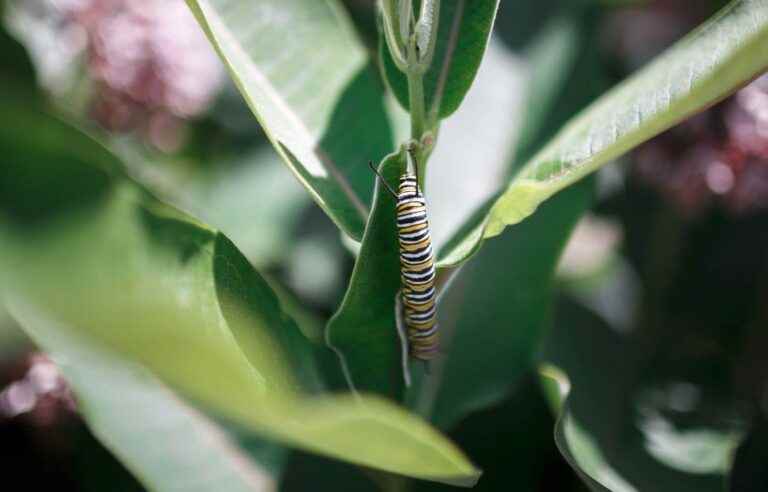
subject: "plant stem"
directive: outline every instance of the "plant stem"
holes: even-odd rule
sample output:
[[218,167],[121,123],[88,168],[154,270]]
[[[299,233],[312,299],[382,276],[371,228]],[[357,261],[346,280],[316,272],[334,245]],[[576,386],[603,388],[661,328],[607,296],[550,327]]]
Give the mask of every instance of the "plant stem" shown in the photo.
[[411,136],[414,141],[419,142],[424,133],[426,126],[426,115],[423,83],[421,74],[408,71],[407,75],[408,79],[410,112],[411,118]]
[[426,164],[426,153],[422,145],[422,139],[427,128],[425,101],[422,74],[410,69],[407,73],[409,92],[409,100],[411,123],[411,135],[415,148],[412,153],[418,182],[424,192]]

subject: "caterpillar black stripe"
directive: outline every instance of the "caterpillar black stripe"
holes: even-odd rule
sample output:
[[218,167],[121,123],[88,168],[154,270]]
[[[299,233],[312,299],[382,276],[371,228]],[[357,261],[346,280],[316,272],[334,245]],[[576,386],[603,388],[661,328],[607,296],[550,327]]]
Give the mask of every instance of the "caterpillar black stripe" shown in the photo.
[[410,353],[415,358],[426,361],[434,359],[439,350],[439,327],[436,314],[436,298],[435,279],[436,275],[425,199],[419,188],[415,175],[406,173],[401,176],[398,189],[396,210],[401,271],[403,315],[408,334]]

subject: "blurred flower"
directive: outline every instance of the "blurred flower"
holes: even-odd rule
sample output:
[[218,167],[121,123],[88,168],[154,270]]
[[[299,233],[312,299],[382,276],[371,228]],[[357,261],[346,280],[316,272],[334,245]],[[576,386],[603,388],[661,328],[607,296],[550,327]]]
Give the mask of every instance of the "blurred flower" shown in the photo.
[[618,9],[608,17],[605,27],[605,43],[609,50],[632,70],[639,68],[659,53],[688,32],[696,25],[706,19],[708,12],[708,5],[704,2],[692,2],[688,0],[654,0],[637,5]]
[[[68,36],[78,42],[71,51],[79,49],[84,53],[89,76],[95,84],[91,116],[106,129],[116,132],[139,130],[145,134],[150,142],[162,150],[173,150],[181,144],[183,120],[197,116],[206,110],[223,82],[223,71],[220,63],[196,21],[183,0],[35,0],[24,4],[17,9],[32,9],[35,4],[45,5],[35,17],[54,17],[46,23],[56,26],[56,33],[75,32],[80,36]],[[66,43],[68,38],[59,37],[58,42]]]
[[731,215],[744,215],[768,209],[768,74],[749,85],[719,105],[685,122],[639,147],[635,153],[635,175],[658,190],[686,216],[691,217],[698,215],[710,205],[718,203]]
[[75,403],[69,386],[62,376],[54,362],[41,353],[32,353],[25,357],[13,372],[19,375],[0,391],[0,419],[22,416],[29,422],[39,427],[47,427],[56,425],[59,421],[73,416],[75,412]]
[[[718,105],[692,118],[641,146],[634,153],[634,174],[645,183],[656,189],[685,216],[694,217],[704,212],[709,206],[719,204],[731,215],[744,215],[768,209],[768,75],[758,79]],[[693,5],[689,2],[680,0],[656,0],[642,6],[620,9],[611,18],[607,26],[607,39],[612,50],[626,66],[630,72],[648,61],[702,21],[708,13],[704,5]]]

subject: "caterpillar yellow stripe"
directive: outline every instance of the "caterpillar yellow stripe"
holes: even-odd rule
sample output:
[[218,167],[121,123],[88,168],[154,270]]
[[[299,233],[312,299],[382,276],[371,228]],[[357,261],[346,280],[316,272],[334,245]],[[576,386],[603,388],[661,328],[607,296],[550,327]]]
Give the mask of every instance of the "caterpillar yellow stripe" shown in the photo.
[[439,326],[437,321],[435,280],[436,273],[425,199],[418,186],[416,176],[407,172],[401,176],[397,193],[396,212],[401,269],[403,316],[407,331],[411,356],[419,360],[429,361],[435,358],[439,349]]

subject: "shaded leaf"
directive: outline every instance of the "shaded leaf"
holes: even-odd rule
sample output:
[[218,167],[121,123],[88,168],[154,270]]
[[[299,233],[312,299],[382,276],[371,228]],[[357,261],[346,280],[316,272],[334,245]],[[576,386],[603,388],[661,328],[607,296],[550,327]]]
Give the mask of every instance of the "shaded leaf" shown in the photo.
[[441,303],[441,327],[445,333],[446,355],[425,385],[438,384],[432,419],[440,428],[449,428],[464,415],[502,400],[532,365],[544,329],[548,323],[553,291],[553,278],[557,262],[575,224],[592,200],[592,182],[585,182],[558,197],[535,214],[494,242],[487,244],[474,260],[463,269],[458,280]]
[[179,201],[187,209],[227,235],[257,268],[267,266],[284,257],[298,222],[300,212],[310,201],[303,189],[283,167],[279,158],[270,147],[265,147],[249,152],[234,163],[227,163],[224,170],[200,180],[187,187]]
[[[593,492],[628,492],[636,490],[624,481],[608,466],[604,462],[604,458],[594,443],[566,409],[561,413],[555,426],[555,441],[561,453],[566,460],[574,469]],[[608,484],[612,488],[607,488]]]
[[487,215],[480,214],[464,226],[464,232],[443,255],[442,265],[461,263],[478,248],[481,241],[499,234],[506,226],[520,222],[549,197],[654,136],[718,101],[764,71],[768,66],[768,52],[761,47],[768,42],[768,6],[763,0],[736,0],[722,11],[667,51],[656,60],[596,101],[568,124],[520,170],[494,203]]
[[[441,118],[445,118],[457,110],[473,82],[488,43],[500,0],[442,0],[440,4],[438,34],[432,65],[424,76],[424,88],[427,111],[432,111]],[[380,54],[385,75],[394,94],[404,108],[409,108],[409,96],[406,76],[396,67],[382,37],[380,44]]]
[[[398,399],[403,387],[403,377],[401,345],[396,328],[394,305],[395,297],[400,288],[400,276],[396,221],[396,200],[379,180],[376,185],[374,205],[346,294],[340,308],[328,323],[326,334],[327,342],[338,353],[350,384],[357,390],[376,392]],[[378,169],[391,188],[396,188],[400,175],[405,168],[404,154],[400,152],[387,156]]]
[[[510,490],[510,484],[514,479],[514,489],[522,491],[559,491],[576,490],[578,479],[563,461],[552,439],[553,418],[549,412],[535,378],[528,371],[520,380],[512,392],[502,401],[486,409],[472,414],[461,420],[451,432],[452,436],[483,469],[483,475],[474,490],[481,492]],[[418,492],[450,490],[443,485],[420,482],[413,487]]]
[[342,8],[336,1],[296,0],[269,0],[256,3],[245,0],[187,0],[188,4],[228,68],[232,77],[277,151],[317,202],[342,230],[357,240],[361,238],[372,188],[372,178],[366,164],[370,160],[378,161],[393,148],[392,134],[384,107],[383,93],[365,52]]
[[[113,156],[71,127],[43,115],[4,106],[0,128],[0,150],[8,157],[0,175],[0,188],[14,192],[0,203],[0,268],[6,302],[45,346],[55,351],[72,337],[109,348],[142,364],[167,383],[225,417],[267,437],[308,450],[362,465],[415,477],[470,486],[480,474],[454,445],[423,421],[381,398],[351,396],[312,396],[317,384],[310,344],[282,310],[272,290],[226,237],[159,201],[122,175]],[[56,182],[52,181],[47,171],[59,168]],[[61,362],[77,365],[78,359]],[[23,138],[25,132],[39,138]],[[71,189],[84,191],[76,196]]]
[[544,361],[560,369],[568,381],[558,381],[561,387],[570,387],[567,399],[562,406],[556,429],[556,441],[564,456],[596,491],[696,491],[701,492],[722,490],[730,456],[740,439],[739,423],[725,419],[731,416],[730,409],[717,407],[712,401],[699,403],[692,411],[680,413],[680,420],[666,410],[666,395],[678,388],[682,374],[659,374],[653,372],[654,351],[639,334],[621,334],[596,315],[578,304],[566,302],[560,306],[557,321],[544,350]]

